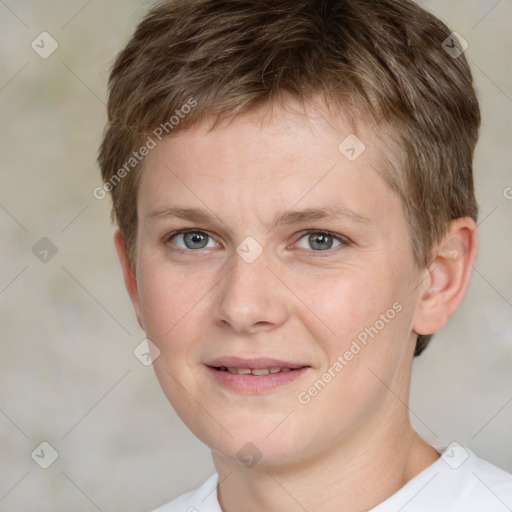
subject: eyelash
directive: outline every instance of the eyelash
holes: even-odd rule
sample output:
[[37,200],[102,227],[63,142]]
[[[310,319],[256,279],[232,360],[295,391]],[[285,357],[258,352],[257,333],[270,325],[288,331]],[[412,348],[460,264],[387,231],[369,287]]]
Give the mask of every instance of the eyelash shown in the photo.
[[[330,236],[341,244],[336,247],[324,250],[318,250],[316,251],[312,249],[308,251],[314,253],[319,257],[331,255],[333,251],[351,245],[351,241],[345,237],[336,234],[329,231],[317,229],[303,231],[294,243],[295,244],[303,238],[313,234],[320,234]],[[216,239],[206,231],[199,229],[186,228],[181,230],[175,231],[165,237],[165,242],[168,243],[175,237],[182,234],[193,233],[200,233],[205,235],[214,240]],[[183,253],[199,252],[202,249],[193,249],[169,248],[172,252]],[[326,254],[317,254],[319,253],[328,253]]]

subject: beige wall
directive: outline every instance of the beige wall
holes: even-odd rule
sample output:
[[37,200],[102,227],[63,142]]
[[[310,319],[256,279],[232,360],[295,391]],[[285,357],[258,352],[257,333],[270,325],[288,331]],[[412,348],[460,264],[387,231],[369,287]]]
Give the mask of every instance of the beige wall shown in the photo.
[[[109,64],[147,7],[138,0],[112,1],[6,0],[0,4],[0,226],[2,237],[0,288],[0,511],[96,510],[133,512],[149,509],[202,482],[213,470],[209,451],[187,431],[165,400],[150,367],[144,367],[131,353],[144,337],[133,316],[111,241],[108,201],[94,199],[92,191],[100,182],[95,157],[105,119],[104,105]],[[467,298],[448,326],[436,336],[431,348],[416,362],[411,401],[412,419],[419,432],[438,446],[456,440],[497,464],[512,471],[512,271],[512,199],[505,199],[504,190],[512,185],[511,150],[512,78],[509,59],[512,53],[512,7],[509,0],[421,1],[470,42],[467,54],[472,65],[483,110],[483,126],[474,167],[481,213],[479,256]],[[43,440],[55,448],[60,456],[48,469],[40,469],[30,454]],[[48,59],[39,57],[29,44],[43,31],[49,32],[60,45]],[[50,239],[58,251],[53,257],[47,241],[37,246],[42,258],[49,251],[45,264],[31,250],[42,237]],[[44,44],[38,51],[49,51],[49,39]],[[50,449],[42,445],[46,457],[51,457]]]

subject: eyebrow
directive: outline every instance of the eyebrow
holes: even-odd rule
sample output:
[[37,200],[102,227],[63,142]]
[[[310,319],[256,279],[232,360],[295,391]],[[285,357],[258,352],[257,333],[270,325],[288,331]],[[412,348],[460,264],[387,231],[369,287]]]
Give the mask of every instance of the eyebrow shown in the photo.
[[[337,206],[338,207],[308,208],[301,210],[288,210],[277,213],[270,225],[264,224],[269,230],[281,225],[290,225],[326,219],[343,220],[349,220],[361,224],[374,225],[370,218],[363,214],[345,207]],[[154,210],[147,214],[145,220],[150,221],[160,219],[165,219],[175,217],[197,223],[201,223],[205,224],[214,222],[214,217],[220,219],[217,215],[213,215],[202,209],[177,206],[171,207],[164,207]]]

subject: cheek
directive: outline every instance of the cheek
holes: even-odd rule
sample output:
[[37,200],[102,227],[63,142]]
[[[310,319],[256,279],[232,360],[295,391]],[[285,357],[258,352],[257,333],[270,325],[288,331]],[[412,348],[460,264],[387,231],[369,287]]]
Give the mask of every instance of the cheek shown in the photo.
[[[399,290],[399,285],[384,271],[367,272],[362,268],[351,267],[343,269],[330,279],[320,278],[297,290],[297,294],[302,297],[308,297],[306,304],[314,314],[313,319],[308,326],[314,337],[320,345],[323,352],[321,374],[327,372],[326,379],[330,379],[332,375],[336,375],[329,386],[336,396],[352,397],[357,395],[362,401],[369,400],[382,386],[370,369],[385,380],[389,380],[404,349],[403,344],[410,321],[410,313]],[[307,289],[311,290],[309,295],[305,295]]]
[[142,320],[147,336],[158,345],[172,343],[176,333],[182,330],[184,326],[190,327],[196,323],[192,320],[202,311],[202,305],[205,301],[208,291],[213,285],[209,283],[208,273],[204,272],[199,275],[191,275],[185,272],[178,266],[172,266],[153,261],[144,262],[144,268],[139,277],[139,294]]
[[[198,377],[188,363],[194,364],[195,358],[190,358],[204,340],[204,335],[209,331],[205,329],[205,317],[208,313],[207,294],[212,285],[207,285],[207,273],[202,273],[202,277],[190,275],[178,267],[148,259],[143,266],[144,270],[139,274],[139,292],[142,319],[146,336],[161,350],[153,365],[162,388],[169,401],[181,416],[187,416],[189,410],[192,406],[183,390],[183,384],[188,388],[195,388],[194,380]],[[194,414],[201,412],[194,410]]]
[[344,268],[328,276],[318,276],[313,279],[296,280],[295,288],[298,296],[308,298],[304,301],[317,320],[317,322],[327,328],[337,343],[347,342],[366,327],[372,324],[379,318],[379,314],[384,312],[393,305],[392,292],[387,288],[389,284],[383,279],[376,278],[361,268]]
[[[320,327],[313,335],[321,345],[325,356],[317,374],[298,398],[300,405],[309,417],[323,419],[324,425],[317,424],[315,428],[323,428],[327,435],[337,436],[340,431],[348,432],[376,412],[389,395],[389,390],[383,383],[391,383],[394,379],[403,356],[403,340],[408,320],[406,310],[391,283],[384,279],[375,280],[370,275],[345,273],[344,277],[318,285],[311,297],[310,303],[315,313],[322,321],[314,325],[326,324],[332,332]],[[331,411],[327,421],[325,411]]]

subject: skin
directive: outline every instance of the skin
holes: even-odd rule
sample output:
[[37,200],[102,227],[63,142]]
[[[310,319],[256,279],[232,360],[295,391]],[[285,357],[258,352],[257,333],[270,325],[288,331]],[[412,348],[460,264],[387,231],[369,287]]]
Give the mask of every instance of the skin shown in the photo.
[[[415,336],[438,331],[464,298],[477,250],[476,224],[468,218],[454,220],[428,268],[418,268],[413,258],[407,223],[399,198],[386,184],[377,170],[382,166],[381,144],[373,133],[361,129],[357,134],[367,149],[352,163],[337,148],[353,130],[343,119],[330,117],[320,104],[302,110],[290,100],[286,107],[261,108],[208,131],[208,123],[184,130],[159,144],[146,158],[137,199],[139,219],[135,269],[129,263],[121,232],[114,236],[127,288],[140,324],[160,352],[153,365],[166,396],[189,429],[211,448],[219,478],[218,498],[224,512],[267,510],[364,511],[378,505],[440,456],[412,430],[407,409]],[[203,364],[217,357],[233,355],[242,357],[261,356],[297,361],[311,366],[304,376],[289,384],[259,395],[242,394],[219,386]],[[402,309],[305,405],[296,398],[322,376],[365,328],[372,326],[397,302]],[[350,217],[320,219],[272,226],[277,212],[342,206],[368,219],[362,223]],[[197,222],[163,214],[164,209],[177,206],[205,210],[213,219]],[[172,236],[174,231],[187,228],[210,234],[206,248],[188,249],[183,236]],[[248,235],[254,238],[264,251],[250,264],[235,251]],[[323,251],[310,244],[309,229],[321,230],[348,242],[324,239],[331,248]],[[236,454],[247,442],[260,459],[250,468]],[[467,249],[463,258],[443,250],[452,238]]]

